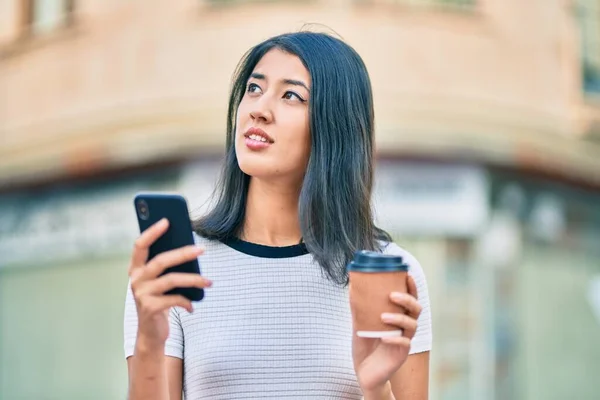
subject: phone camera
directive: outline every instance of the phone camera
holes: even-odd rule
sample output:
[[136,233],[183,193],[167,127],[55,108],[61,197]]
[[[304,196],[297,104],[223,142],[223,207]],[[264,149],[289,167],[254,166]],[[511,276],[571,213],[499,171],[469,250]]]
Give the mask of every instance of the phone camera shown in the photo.
[[138,213],[141,219],[146,220],[149,218],[149,209],[147,204],[144,200],[140,200],[137,204]]

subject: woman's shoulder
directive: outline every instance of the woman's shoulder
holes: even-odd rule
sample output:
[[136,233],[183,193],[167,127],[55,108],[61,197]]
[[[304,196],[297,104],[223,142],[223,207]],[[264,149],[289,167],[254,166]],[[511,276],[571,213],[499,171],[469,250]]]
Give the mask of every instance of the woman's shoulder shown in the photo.
[[208,238],[196,232],[193,232],[194,241],[196,245],[202,247],[206,248],[210,246],[220,245],[221,243],[220,241],[213,239]]
[[399,256],[402,257],[402,261],[409,266],[409,270],[410,274],[416,277],[419,276],[425,276],[421,265],[417,258],[409,251],[406,249],[393,242],[379,241],[380,247],[383,254]]

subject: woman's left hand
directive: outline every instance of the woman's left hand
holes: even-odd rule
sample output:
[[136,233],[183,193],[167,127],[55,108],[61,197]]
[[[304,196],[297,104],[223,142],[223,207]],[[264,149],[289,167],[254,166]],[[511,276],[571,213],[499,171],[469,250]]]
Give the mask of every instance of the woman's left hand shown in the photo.
[[407,283],[408,293],[395,292],[390,294],[391,301],[405,309],[406,314],[385,314],[381,316],[383,322],[403,330],[403,336],[374,339],[358,337],[354,333],[353,340],[353,353],[354,363],[359,384],[365,395],[365,399],[369,398],[368,393],[382,393],[392,376],[404,363],[408,356],[412,339],[417,329],[417,321],[421,311],[421,307],[417,300],[417,290],[415,282],[411,276],[407,274]]

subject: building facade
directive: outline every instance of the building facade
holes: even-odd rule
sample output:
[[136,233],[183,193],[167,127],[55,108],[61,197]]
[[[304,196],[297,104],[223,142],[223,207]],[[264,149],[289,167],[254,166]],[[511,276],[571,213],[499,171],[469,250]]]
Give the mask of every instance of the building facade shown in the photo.
[[600,373],[600,316],[600,135],[600,0],[318,0],[300,1],[184,0],[180,1],[0,0],[0,398],[44,399],[123,398],[128,380],[122,350],[122,314],[130,245],[137,232],[131,197],[138,190],[175,190],[186,194],[195,212],[201,213],[216,177],[223,146],[229,83],[237,62],[248,48],[271,35],[302,29],[333,30],[361,53],[369,70],[375,97],[378,162],[375,202],[381,225],[421,260],[429,281],[434,324],[431,383],[432,399],[595,399],[594,377]]

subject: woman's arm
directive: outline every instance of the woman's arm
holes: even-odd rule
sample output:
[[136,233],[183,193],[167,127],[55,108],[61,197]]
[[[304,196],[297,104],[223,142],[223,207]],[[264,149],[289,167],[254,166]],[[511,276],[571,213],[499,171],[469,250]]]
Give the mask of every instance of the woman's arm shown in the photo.
[[136,347],[136,351],[135,355],[128,358],[127,361],[129,376],[129,400],[143,399],[154,400],[182,400],[183,362],[180,358],[165,356],[164,352],[158,353],[150,351],[146,352],[141,348]]
[[189,300],[181,296],[163,294],[175,287],[195,287],[204,288],[210,286],[210,282],[196,274],[175,273],[163,274],[166,269],[198,257],[202,250],[194,246],[190,246],[162,253],[148,261],[149,246],[168,229],[168,222],[163,220],[148,229],[136,240],[129,270],[130,279],[127,290],[124,317],[124,348],[128,366],[129,380],[129,400],[182,400],[183,360],[183,332],[177,307],[185,308],[189,312],[193,312],[193,306]]
[[393,376],[390,380],[393,394],[396,400],[428,400],[429,374],[429,367],[430,351],[410,355],[402,366]]

